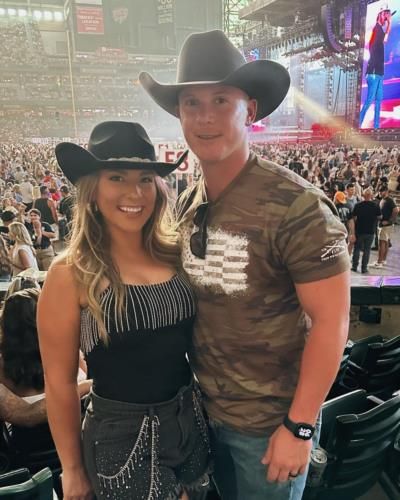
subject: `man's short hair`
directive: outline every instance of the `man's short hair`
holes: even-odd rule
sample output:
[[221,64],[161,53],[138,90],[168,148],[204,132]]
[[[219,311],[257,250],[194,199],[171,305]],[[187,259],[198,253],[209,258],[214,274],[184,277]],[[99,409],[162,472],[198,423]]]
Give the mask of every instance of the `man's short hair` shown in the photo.
[[48,191],[48,187],[45,185],[41,185],[40,188],[40,193],[41,195],[46,193]]
[[38,215],[40,218],[41,216],[41,212],[40,210],[36,208],[31,208],[33,209],[29,210],[28,214],[31,215],[32,213]]
[[353,183],[349,182],[351,183],[348,183],[346,187],[347,189],[352,188],[354,188],[355,187]]
[[45,175],[47,176],[51,175],[51,171],[49,170],[45,170]]
[[60,187],[60,191],[64,193],[69,193],[69,189],[67,185],[63,185]]
[[379,190],[379,194],[380,193],[388,191],[388,186],[386,184],[382,184],[384,185],[380,186]]

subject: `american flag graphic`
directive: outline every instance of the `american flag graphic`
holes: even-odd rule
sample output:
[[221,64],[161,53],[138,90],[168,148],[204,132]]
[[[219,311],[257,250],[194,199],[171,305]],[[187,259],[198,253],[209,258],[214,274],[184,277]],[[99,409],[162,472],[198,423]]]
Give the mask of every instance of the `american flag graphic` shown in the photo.
[[221,229],[215,230],[209,227],[207,230],[208,236],[206,259],[201,259],[193,255],[190,250],[190,238],[195,228],[186,227],[183,231],[182,236],[183,243],[182,256],[183,266],[190,278],[192,282],[199,286],[208,287],[212,287],[214,290],[227,295],[234,295],[244,293],[248,288],[248,278],[246,272],[246,268],[249,263],[249,257],[248,248],[249,242],[247,237],[243,235],[239,235],[230,233]]

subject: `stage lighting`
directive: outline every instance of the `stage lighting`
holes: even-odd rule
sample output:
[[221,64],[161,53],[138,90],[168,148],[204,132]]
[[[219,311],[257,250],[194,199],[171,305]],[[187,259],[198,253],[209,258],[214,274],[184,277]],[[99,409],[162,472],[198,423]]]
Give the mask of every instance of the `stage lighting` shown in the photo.
[[50,11],[44,11],[43,16],[43,17],[45,21],[49,21],[53,20],[53,13]]
[[16,9],[12,8],[8,8],[7,11],[8,15],[11,16],[15,16],[17,13]]
[[63,13],[60,11],[55,11],[54,14],[54,20],[57,21],[63,21]]
[[42,19],[42,12],[38,10],[34,10],[36,11],[33,11],[33,15],[34,19],[38,20],[38,21]]
[[26,17],[27,15],[27,10],[23,9],[18,9],[18,16],[21,17]]

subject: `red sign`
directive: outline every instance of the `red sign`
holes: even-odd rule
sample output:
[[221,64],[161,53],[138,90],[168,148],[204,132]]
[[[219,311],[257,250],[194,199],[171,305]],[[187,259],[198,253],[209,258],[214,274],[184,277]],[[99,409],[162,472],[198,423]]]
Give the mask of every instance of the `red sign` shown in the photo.
[[101,7],[76,7],[77,33],[80,34],[104,34],[104,24],[103,11]]

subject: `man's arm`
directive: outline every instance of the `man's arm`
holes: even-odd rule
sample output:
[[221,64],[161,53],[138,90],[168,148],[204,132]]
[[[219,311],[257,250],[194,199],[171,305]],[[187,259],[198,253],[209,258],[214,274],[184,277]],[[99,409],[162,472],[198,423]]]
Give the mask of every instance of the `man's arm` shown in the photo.
[[348,335],[350,308],[350,273],[346,271],[336,276],[320,281],[296,285],[296,289],[299,300],[304,310],[312,320],[312,327],[303,352],[299,379],[294,398],[289,413],[291,420],[315,423],[321,406],[335,379],[342,358]]
[[[348,335],[350,304],[350,273],[346,271],[338,275],[318,281],[295,285],[298,297],[302,307],[311,319],[312,325],[302,356],[299,378],[295,393],[289,412],[289,418],[295,422],[303,422],[315,425],[321,407],[336,377]],[[268,465],[268,480],[282,482],[288,480],[289,474],[295,475],[304,473],[309,461],[311,446],[311,441],[302,441],[281,425],[271,437],[267,451],[261,462]]]
[[0,420],[6,421],[16,425],[28,427],[32,427],[47,421],[46,407],[45,398],[33,404],[29,404],[6,388],[3,384],[0,384]]
[[51,211],[53,218],[56,224],[58,221],[58,217],[55,203],[53,200],[49,199],[48,201],[48,205]]

